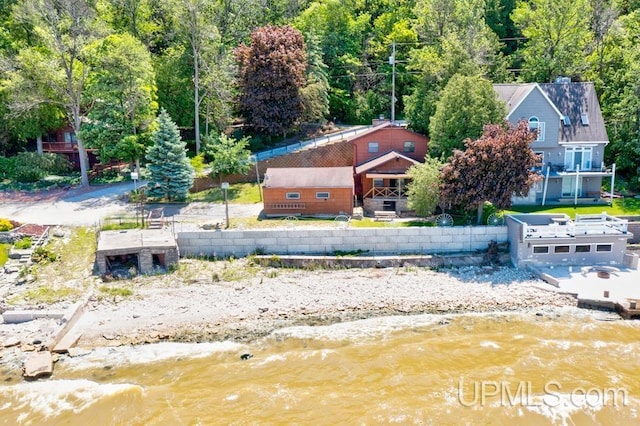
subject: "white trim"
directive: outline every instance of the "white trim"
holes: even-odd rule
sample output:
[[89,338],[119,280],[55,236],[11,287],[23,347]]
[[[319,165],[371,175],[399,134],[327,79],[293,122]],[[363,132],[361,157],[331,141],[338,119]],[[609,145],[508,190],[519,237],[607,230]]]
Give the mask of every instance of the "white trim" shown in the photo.
[[286,192],[285,194],[285,198],[288,200],[299,200],[300,198],[300,192]]

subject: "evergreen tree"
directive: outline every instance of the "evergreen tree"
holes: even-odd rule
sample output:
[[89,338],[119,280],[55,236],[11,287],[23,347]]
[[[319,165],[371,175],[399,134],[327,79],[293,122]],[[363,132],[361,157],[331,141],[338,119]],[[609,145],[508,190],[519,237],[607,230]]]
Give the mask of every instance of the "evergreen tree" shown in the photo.
[[158,198],[163,198],[169,201],[178,200],[184,200],[193,183],[193,169],[186,155],[186,144],[181,139],[176,125],[166,111],[163,108],[157,120],[158,129],[153,135],[153,145],[147,149],[146,159],[149,163],[148,167],[151,174],[149,181],[149,195]]

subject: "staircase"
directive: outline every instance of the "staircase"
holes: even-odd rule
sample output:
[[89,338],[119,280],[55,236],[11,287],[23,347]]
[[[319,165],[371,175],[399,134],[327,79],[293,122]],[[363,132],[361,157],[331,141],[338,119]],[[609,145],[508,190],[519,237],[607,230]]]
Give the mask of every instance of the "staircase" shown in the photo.
[[164,212],[162,208],[158,208],[150,211],[147,218],[147,229],[163,229],[165,224]]

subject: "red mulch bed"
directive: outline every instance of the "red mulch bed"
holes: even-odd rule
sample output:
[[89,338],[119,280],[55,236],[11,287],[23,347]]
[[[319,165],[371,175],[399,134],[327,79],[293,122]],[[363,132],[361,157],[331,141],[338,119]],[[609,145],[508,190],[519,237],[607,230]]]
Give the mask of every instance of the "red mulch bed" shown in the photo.
[[35,237],[40,237],[45,231],[49,227],[44,225],[30,224],[25,224],[15,228],[11,230],[18,233]]

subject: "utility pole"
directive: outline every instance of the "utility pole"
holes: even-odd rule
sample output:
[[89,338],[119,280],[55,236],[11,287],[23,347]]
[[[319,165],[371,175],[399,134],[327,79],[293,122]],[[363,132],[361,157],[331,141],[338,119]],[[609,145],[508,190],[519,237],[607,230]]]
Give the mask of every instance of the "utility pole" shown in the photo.
[[391,104],[391,123],[393,124],[395,121],[395,104],[396,100],[395,95],[395,74],[396,66],[395,68],[396,45],[395,40],[392,44],[392,54],[389,58],[389,62],[392,66],[392,81]]

